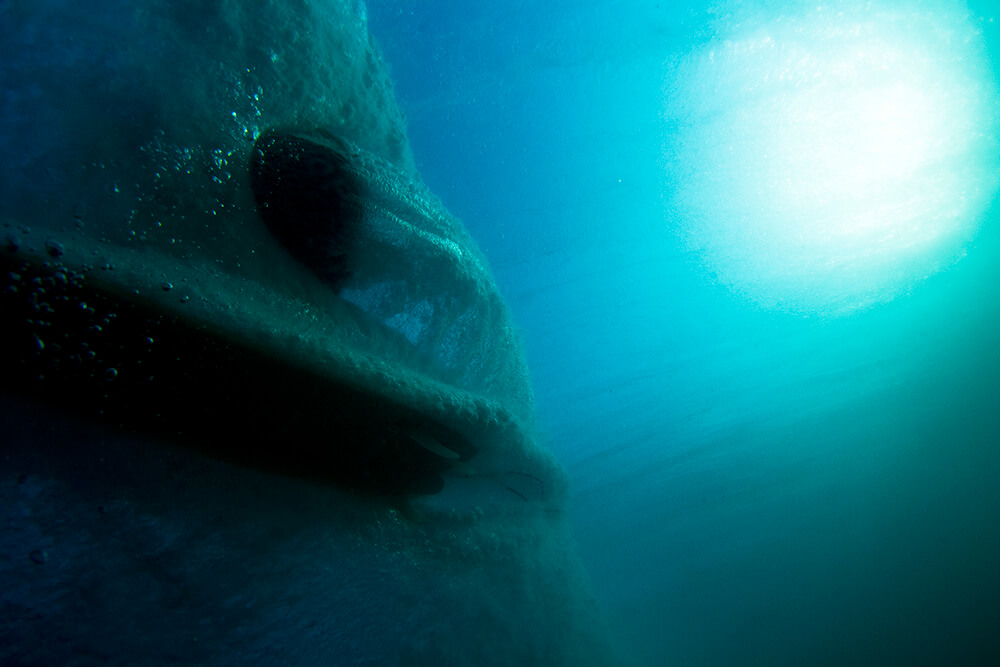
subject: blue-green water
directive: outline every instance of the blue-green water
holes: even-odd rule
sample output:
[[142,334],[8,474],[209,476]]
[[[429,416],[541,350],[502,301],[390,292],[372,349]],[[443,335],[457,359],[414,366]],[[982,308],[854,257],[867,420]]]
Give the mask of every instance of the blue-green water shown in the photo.
[[[575,539],[625,658],[641,664],[900,664],[987,663],[998,659],[1000,530],[1000,293],[995,266],[1000,255],[1000,217],[997,206],[997,61],[1000,56],[1000,15],[992,3],[703,3],[599,2],[401,3],[370,1],[369,25],[389,61],[418,167],[431,188],[463,219],[488,256],[527,346],[544,437],[571,474]],[[843,137],[861,104],[879,106],[858,138]],[[753,55],[770,44],[781,56]]]
[[951,0],[643,2],[574,1],[228,0],[0,0],[0,313],[0,662],[14,664],[344,664],[457,665],[706,664],[996,664],[1000,658],[1000,485],[1000,295],[995,268],[1000,260],[1000,17],[994,3]]

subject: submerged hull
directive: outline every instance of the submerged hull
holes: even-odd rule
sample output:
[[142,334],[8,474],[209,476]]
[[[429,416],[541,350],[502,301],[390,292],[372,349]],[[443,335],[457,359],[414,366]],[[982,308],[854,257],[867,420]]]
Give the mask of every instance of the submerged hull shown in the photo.
[[0,658],[6,664],[584,664],[603,654],[599,621],[558,516],[538,511],[497,484],[495,491],[516,499],[517,503],[456,507],[443,495],[401,511],[390,499],[217,461],[196,452],[112,431],[9,397],[1,403],[5,435],[0,475],[4,527]]
[[[562,515],[567,497],[564,472],[534,436],[532,396],[518,337],[481,254],[463,229],[418,180],[384,68],[357,3],[110,2],[97,9],[55,2],[0,7],[6,34],[0,40],[7,98],[0,130],[0,662],[6,664],[597,664],[608,659],[598,614],[591,602]],[[302,212],[328,205],[331,217],[344,210],[329,200],[310,200],[316,172],[305,170],[306,181],[254,199],[252,177],[256,141],[273,130],[345,137],[351,174],[364,182],[350,192],[359,218],[351,243],[335,246],[329,272],[316,263],[324,256],[297,250],[296,222]],[[322,238],[325,210],[312,217],[309,235]],[[261,201],[282,207],[262,214]]]

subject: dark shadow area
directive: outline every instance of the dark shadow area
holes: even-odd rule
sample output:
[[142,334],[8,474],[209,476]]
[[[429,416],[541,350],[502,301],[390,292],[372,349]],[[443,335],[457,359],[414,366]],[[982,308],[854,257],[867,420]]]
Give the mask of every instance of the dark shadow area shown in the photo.
[[336,286],[351,274],[351,256],[358,226],[361,222],[363,211],[361,196],[362,186],[350,164],[349,149],[333,135],[323,135],[322,142],[299,135],[268,131],[261,135],[254,144],[250,174],[258,213],[277,240],[297,259],[326,281]]
[[354,386],[235,339],[202,323],[163,312],[138,296],[107,289],[101,281],[89,280],[86,272],[75,272],[54,261],[47,263],[23,253],[4,250],[0,256],[0,351],[0,375],[5,389],[133,433],[160,436],[239,465],[345,486],[350,489],[388,495],[422,495],[438,493],[443,485],[442,472],[474,455],[478,449],[462,435],[372,391]]

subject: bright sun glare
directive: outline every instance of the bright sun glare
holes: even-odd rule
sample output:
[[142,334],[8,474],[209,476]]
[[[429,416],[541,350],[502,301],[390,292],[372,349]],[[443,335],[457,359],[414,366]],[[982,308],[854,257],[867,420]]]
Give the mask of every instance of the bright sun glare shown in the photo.
[[838,316],[891,299],[959,258],[975,233],[998,183],[997,96],[974,31],[964,16],[910,10],[880,11],[866,7],[853,15],[819,8],[805,15],[771,17],[728,38],[718,37],[679,66],[669,80],[666,118],[674,130],[668,135],[664,155],[671,206],[667,217],[718,280],[762,307]]

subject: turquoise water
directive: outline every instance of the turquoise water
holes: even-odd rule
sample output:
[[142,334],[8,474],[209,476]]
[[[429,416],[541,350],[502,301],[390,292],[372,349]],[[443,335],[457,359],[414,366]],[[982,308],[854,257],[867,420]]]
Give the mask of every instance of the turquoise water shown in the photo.
[[1000,305],[995,268],[1000,252],[997,203],[1000,16],[992,3],[614,3],[596,2],[406,3],[371,1],[368,22],[390,65],[418,168],[431,189],[464,221],[488,257],[527,347],[544,438],[570,472],[575,536],[596,592],[625,658],[639,664],[992,663],[998,656],[1000,518]]
[[374,1],[106,0],[98,6],[61,0],[0,0],[0,257],[0,349],[0,662],[14,664],[793,664],[997,664],[1000,516],[1000,303],[995,268],[1000,258],[1000,16],[994,2],[872,0],[824,2]]

